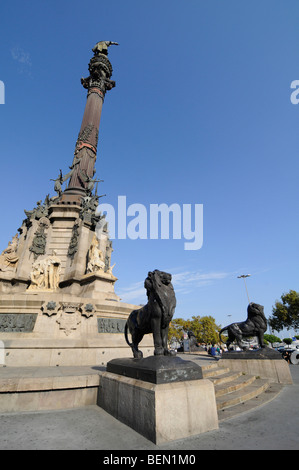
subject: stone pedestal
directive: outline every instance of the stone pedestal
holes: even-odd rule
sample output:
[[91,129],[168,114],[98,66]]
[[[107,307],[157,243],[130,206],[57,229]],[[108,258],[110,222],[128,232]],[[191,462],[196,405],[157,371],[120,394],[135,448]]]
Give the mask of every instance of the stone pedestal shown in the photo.
[[[117,357],[131,357],[131,348],[127,345],[124,335],[124,327],[129,313],[137,306],[116,301],[99,300],[56,292],[40,292],[28,291],[20,294],[0,295],[0,347],[4,357],[0,364],[16,367],[27,366],[69,366],[96,365],[105,366],[107,362]],[[141,343],[142,352],[147,356],[153,353],[153,340],[147,335]]]
[[[110,414],[156,444],[160,444],[174,440],[188,437],[206,432],[218,428],[218,420],[214,387],[211,381],[202,378],[201,368],[190,361],[184,361],[178,358],[152,356],[145,359],[114,360],[108,363],[107,370],[101,377],[98,400],[98,405]],[[115,369],[118,373],[108,372]]]
[[133,378],[140,380],[157,384],[183,381],[198,380],[203,378],[202,371],[200,366],[191,361],[184,360],[178,357],[160,356],[151,356],[149,357],[140,359],[130,358],[119,358],[110,361],[107,365],[107,372],[111,372],[116,374]]
[[285,384],[292,384],[293,382],[288,364],[282,357],[280,353],[270,348],[264,348],[264,349],[244,351],[229,351],[222,354],[221,362],[221,366],[226,367],[233,371],[241,371],[247,374],[258,376],[261,378],[267,379],[271,382]]

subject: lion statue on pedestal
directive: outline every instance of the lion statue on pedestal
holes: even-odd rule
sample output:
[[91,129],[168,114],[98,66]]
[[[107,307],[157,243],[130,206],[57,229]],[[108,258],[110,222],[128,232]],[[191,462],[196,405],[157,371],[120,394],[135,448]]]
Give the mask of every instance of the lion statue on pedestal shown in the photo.
[[242,339],[254,336],[258,338],[259,347],[263,348],[265,347],[264,342],[264,334],[267,329],[267,320],[264,314],[264,307],[258,304],[254,303],[250,303],[247,308],[248,316],[246,321],[237,323],[233,323],[221,329],[219,333],[220,342],[224,342],[221,337],[221,333],[227,329],[228,335],[228,340],[226,341],[226,345],[228,349],[232,342],[236,340],[239,347],[244,350],[249,348],[242,343]]
[[[152,271],[154,272],[149,272],[144,284],[144,286],[147,292],[148,302],[146,305],[139,309],[132,311],[127,320],[124,333],[127,344],[131,347],[134,358],[142,358],[144,354],[137,348],[145,334],[153,333],[154,343],[154,355],[176,355],[173,351],[168,350],[167,341],[168,343],[168,336],[169,324],[174,314],[176,303],[176,299],[173,287],[171,282],[172,278],[171,274],[157,270]],[[132,337],[132,344],[128,339],[128,330]]]

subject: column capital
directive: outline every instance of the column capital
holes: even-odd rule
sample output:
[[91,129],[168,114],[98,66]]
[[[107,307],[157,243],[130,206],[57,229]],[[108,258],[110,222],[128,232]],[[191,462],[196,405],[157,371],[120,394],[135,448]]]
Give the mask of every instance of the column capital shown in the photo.
[[101,41],[95,45],[93,49],[94,55],[91,59],[89,63],[89,69],[90,75],[86,78],[81,78],[81,82],[83,87],[87,89],[89,93],[98,93],[103,99],[107,90],[109,90],[115,87],[115,81],[110,80],[113,72],[112,66],[107,56],[108,54],[108,47],[113,44],[118,45],[110,41]]

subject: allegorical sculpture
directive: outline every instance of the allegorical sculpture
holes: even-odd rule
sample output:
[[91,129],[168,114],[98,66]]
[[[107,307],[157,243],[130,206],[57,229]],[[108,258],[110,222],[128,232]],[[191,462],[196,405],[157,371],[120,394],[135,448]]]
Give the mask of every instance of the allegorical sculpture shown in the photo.
[[62,170],[60,168],[60,171],[59,176],[55,179],[50,179],[50,181],[54,181],[55,182],[54,189],[56,192],[59,198],[60,198],[63,192],[62,188],[62,184],[68,180],[69,179],[70,179],[75,170],[76,166],[79,162],[80,161],[76,161],[70,168],[72,170],[65,175],[62,174]]
[[18,263],[19,257],[17,253],[18,247],[18,235],[17,233],[9,243],[7,247],[2,253],[0,256],[0,271],[6,271],[11,269],[15,269]]
[[258,338],[259,347],[263,348],[265,347],[264,342],[264,334],[267,329],[267,322],[266,318],[264,314],[264,307],[258,304],[254,303],[250,303],[247,308],[248,316],[245,322],[233,323],[221,329],[219,333],[220,341],[223,342],[221,336],[222,332],[227,331],[228,333],[228,340],[226,341],[226,345],[228,350],[232,342],[236,341],[238,346],[244,350],[249,348],[241,342],[243,339],[255,336]]
[[26,225],[30,225],[31,224],[30,220],[39,220],[44,217],[48,217],[49,209],[51,202],[52,204],[53,198],[50,199],[49,194],[45,197],[43,204],[42,201],[37,201],[37,205],[33,210],[27,211],[29,210],[24,210],[24,211],[26,215]]
[[46,258],[37,260],[33,264],[31,274],[31,283],[28,289],[31,290],[54,290],[58,289],[59,285],[59,279],[61,268],[61,260],[57,257],[55,249],[53,250],[52,255],[48,255]]
[[88,252],[87,267],[86,273],[91,273],[100,271],[104,272],[105,266],[105,264],[103,254],[99,247],[99,240],[98,240],[96,235],[94,235],[91,245]]
[[[176,303],[175,293],[171,282],[172,278],[171,274],[157,270],[148,273],[144,286],[147,292],[148,302],[146,305],[139,309],[132,311],[128,318],[125,327],[125,338],[128,344],[132,349],[135,358],[142,358],[144,354],[137,348],[145,334],[153,333],[154,343],[154,355],[174,355],[175,353],[169,350],[167,345],[168,337],[169,324],[174,314]],[[128,339],[128,330],[132,337],[132,344]]]

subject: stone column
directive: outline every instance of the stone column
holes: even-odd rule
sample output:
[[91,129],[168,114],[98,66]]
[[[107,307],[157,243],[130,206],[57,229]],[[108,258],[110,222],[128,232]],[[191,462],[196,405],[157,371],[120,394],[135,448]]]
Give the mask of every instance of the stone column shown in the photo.
[[102,107],[106,91],[115,87],[115,82],[110,80],[113,70],[110,62],[107,57],[108,53],[108,46],[115,43],[106,41],[102,41],[93,48],[94,56],[90,61],[89,66],[90,76],[81,80],[82,86],[88,90],[85,110],[75,149],[73,162],[71,167],[72,173],[70,177],[68,186],[62,196],[61,203],[72,202],[79,202],[81,197],[88,195],[90,187],[94,184],[95,164],[97,153],[98,136]]

